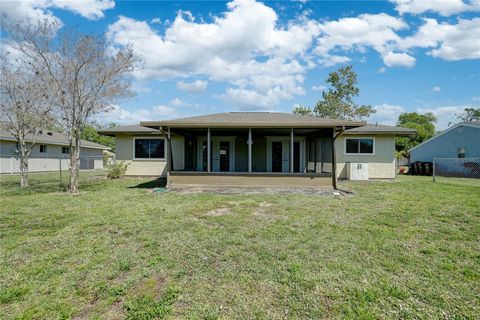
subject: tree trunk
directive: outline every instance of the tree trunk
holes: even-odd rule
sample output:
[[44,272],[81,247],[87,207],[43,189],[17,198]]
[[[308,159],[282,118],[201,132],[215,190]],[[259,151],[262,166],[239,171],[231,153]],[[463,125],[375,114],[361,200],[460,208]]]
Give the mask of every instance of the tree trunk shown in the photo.
[[29,186],[28,171],[28,157],[22,154],[20,156],[20,185],[23,189],[24,188]]
[[79,172],[80,150],[80,135],[76,133],[73,136],[70,155],[70,177],[68,189],[68,193],[78,193],[78,184]]

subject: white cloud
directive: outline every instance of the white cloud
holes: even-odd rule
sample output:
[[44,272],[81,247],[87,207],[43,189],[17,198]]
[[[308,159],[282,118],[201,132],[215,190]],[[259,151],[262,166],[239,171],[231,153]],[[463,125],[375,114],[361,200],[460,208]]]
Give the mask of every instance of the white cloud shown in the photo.
[[118,105],[114,105],[109,112],[102,113],[95,115],[94,120],[99,123],[103,125],[107,125],[111,123],[122,124],[135,124],[141,121],[168,119],[178,117],[178,114],[175,109],[167,106],[161,105],[155,106],[151,108],[145,109],[146,108],[135,109],[133,112]]
[[150,23],[153,24],[161,24],[161,19],[157,17],[156,17],[152,19],[151,19]]
[[442,89],[438,86],[434,86],[432,89],[433,92],[440,92],[441,90]]
[[386,73],[386,68],[382,67],[378,69],[378,73]]
[[390,43],[399,41],[400,38],[395,31],[408,28],[408,25],[400,18],[381,13],[382,14],[362,14],[357,17],[342,18],[338,20],[325,22],[321,26],[321,30],[322,34],[319,38],[315,53],[321,56],[328,56],[332,50],[357,50],[362,53],[367,48],[372,48],[382,54],[387,52],[387,48]]
[[[197,22],[189,15],[181,11],[172,23],[165,31],[164,35],[157,33],[145,22],[123,17],[109,27],[107,35],[116,45],[132,45],[134,50],[144,62],[144,68],[135,74],[140,79],[170,78],[176,76],[188,77],[193,76],[205,76],[215,81],[226,81],[241,92],[253,91],[265,97],[267,91],[276,92],[279,86],[288,98],[302,91],[303,75],[308,68],[312,68],[314,64],[308,53],[315,38],[319,33],[319,23],[304,17],[289,22],[284,26],[277,25],[278,17],[273,9],[261,3],[250,0],[235,0],[227,4],[228,9],[224,14],[214,17],[212,23]],[[281,94],[275,94],[276,99],[283,99]],[[227,97],[231,93],[226,92]]]
[[162,105],[157,105],[159,106],[154,106],[152,112],[152,116],[159,117],[155,119],[165,119],[174,118],[178,116],[178,114],[174,108]]
[[196,80],[192,82],[177,81],[176,85],[177,89],[190,92],[193,93],[199,93],[204,91],[207,89],[208,83],[207,81],[200,80]]
[[417,108],[416,111],[422,114],[429,112],[433,113],[437,118],[436,126],[436,130],[442,130],[448,127],[449,123],[457,120],[456,117],[457,114],[463,114],[465,106],[443,106],[445,107],[427,108]]
[[371,116],[367,121],[371,123],[376,123],[388,125],[395,125],[398,120],[399,114],[406,112],[405,108],[395,105],[385,104],[381,104],[383,105],[378,105],[373,107],[377,112]]
[[243,111],[248,111],[262,109],[260,110],[270,111],[274,110],[275,106],[279,103],[281,94],[278,89],[272,89],[265,93],[261,94],[253,90],[241,89],[228,88],[225,94],[218,97],[222,99],[226,102],[235,106],[239,109]]
[[315,91],[321,92],[326,90],[327,88],[327,87],[323,85],[317,85],[319,86],[314,86],[311,88],[314,92]]
[[398,48],[406,49],[418,47],[423,48],[433,48],[426,54],[446,60],[453,60],[476,59],[480,58],[480,23],[480,18],[473,18],[472,20],[464,19],[460,19],[457,24],[439,23],[434,19],[424,19],[425,23],[420,27],[414,35],[402,39],[398,44]]
[[420,114],[424,114],[428,112],[432,113],[437,117],[437,121],[435,125],[437,131],[442,130],[448,127],[449,123],[456,120],[456,115],[463,113],[465,106],[451,106],[435,107],[417,108],[414,110],[407,110],[401,106],[386,104],[382,104],[373,107],[377,112],[369,118],[367,122],[373,123],[377,122],[380,124],[395,125],[398,120],[399,115],[406,112],[416,112]]
[[111,0],[31,0],[24,0],[20,1],[2,1],[0,8],[0,15],[6,17],[7,19],[2,18],[2,26],[9,22],[25,18],[40,20],[47,19],[51,21],[55,21],[60,22],[60,19],[54,16],[48,9],[51,8],[56,8],[70,11],[80,15],[85,18],[92,20],[96,20],[104,17],[104,11],[111,9],[115,6],[115,2]]
[[388,52],[383,56],[383,60],[385,64],[389,67],[401,66],[402,67],[407,67],[409,68],[414,66],[416,59],[413,57],[405,53],[400,53]]
[[[224,98],[241,96],[250,105],[264,108],[267,103],[277,103],[303,93],[304,74],[318,63],[328,67],[351,61],[349,53],[364,53],[368,50],[376,50],[380,55],[387,67],[414,67],[416,60],[412,53],[414,48],[424,48],[430,56],[448,60],[474,59],[480,57],[480,18],[458,20],[457,24],[439,23],[434,19],[427,19],[412,36],[403,37],[398,34],[410,28],[404,19],[386,14],[366,14],[330,21],[314,21],[306,14],[300,15],[293,20],[280,23],[277,13],[265,4],[251,0],[234,0],[228,3],[226,12],[212,17],[212,22],[197,21],[190,12],[179,11],[173,22],[167,24],[163,34],[153,29],[149,23],[122,16],[108,28],[107,37],[117,46],[130,45],[143,62],[143,68],[134,74],[140,80],[183,78],[187,79],[200,77],[208,80],[227,82],[227,90],[220,96]],[[203,80],[177,81],[177,89],[201,93],[204,85]],[[260,98],[257,103],[251,101],[253,96]]]
[[175,98],[171,100],[170,99],[170,104],[174,106],[179,106],[184,105],[184,102],[180,99],[177,97]]
[[348,57],[346,56],[334,55],[330,55],[328,54],[323,56],[322,57],[319,61],[320,63],[326,67],[330,67],[334,66],[338,64],[346,63],[352,60]]
[[426,12],[434,12],[438,13],[443,16],[448,16],[459,13],[469,11],[473,11],[478,9],[478,0],[475,4],[475,1],[469,1],[465,2],[461,0],[389,0],[397,5],[395,8],[400,14],[410,13],[411,14],[420,14]]

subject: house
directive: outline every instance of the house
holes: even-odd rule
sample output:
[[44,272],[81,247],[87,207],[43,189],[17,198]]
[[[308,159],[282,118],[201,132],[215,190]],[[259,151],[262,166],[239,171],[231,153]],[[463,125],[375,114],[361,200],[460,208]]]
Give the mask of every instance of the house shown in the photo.
[[[40,134],[32,151],[29,160],[29,172],[39,172],[58,171],[61,167],[63,171],[68,169],[69,145],[67,137],[63,134],[51,131],[45,131]],[[20,166],[18,156],[18,148],[16,140],[5,128],[0,127],[0,173],[18,173]],[[109,147],[85,140],[81,140],[80,161],[80,169],[103,169],[103,152],[110,149]],[[27,138],[27,142],[31,142],[33,137]]]
[[447,129],[427,140],[409,150],[410,158],[410,162],[433,162],[433,158],[480,158],[480,122],[461,122]]
[[283,113],[257,112],[230,112],[163,121],[146,121],[136,125],[116,127],[100,130],[99,133],[116,137],[116,159],[128,162],[127,175],[138,176],[167,176],[169,186],[198,184],[256,186],[336,186],[336,177],[349,178],[351,163],[368,170],[366,178],[394,178],[396,172],[394,154],[395,146],[394,139],[396,135],[410,135],[416,131],[410,129],[368,124],[364,122],[322,118]]

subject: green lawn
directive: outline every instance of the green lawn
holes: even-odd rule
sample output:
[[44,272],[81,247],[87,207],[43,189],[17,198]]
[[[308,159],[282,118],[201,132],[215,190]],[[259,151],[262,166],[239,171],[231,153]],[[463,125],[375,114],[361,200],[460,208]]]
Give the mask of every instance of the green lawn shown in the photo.
[[15,188],[2,186],[0,192],[0,318],[41,319],[77,318],[82,319],[154,319],[159,318],[224,319],[295,319],[342,318],[359,319],[396,318],[451,319],[480,319],[480,184],[451,179],[433,184],[430,177],[406,177],[387,182],[343,183],[343,187],[356,191],[354,197],[338,198],[330,196],[275,195],[155,194],[148,192],[146,180],[127,179],[118,181],[94,180],[85,185],[81,195],[69,196],[52,187],[46,190],[19,191]]

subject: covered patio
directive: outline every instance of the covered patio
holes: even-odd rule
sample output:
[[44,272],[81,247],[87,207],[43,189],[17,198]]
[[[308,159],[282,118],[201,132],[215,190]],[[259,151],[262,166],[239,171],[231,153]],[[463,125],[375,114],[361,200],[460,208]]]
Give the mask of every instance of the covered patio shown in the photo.
[[[141,125],[160,129],[166,138],[168,146],[167,186],[188,185],[249,186],[318,187],[336,187],[335,166],[335,138],[347,128],[363,125],[363,122],[357,122],[341,120],[329,120],[290,114],[264,113],[249,113],[253,116],[245,120],[245,113],[227,113],[217,117],[210,115],[208,119],[200,119],[206,117],[195,117],[170,121],[150,122],[142,122]],[[172,146],[172,139],[183,146],[183,150],[174,152]]]

